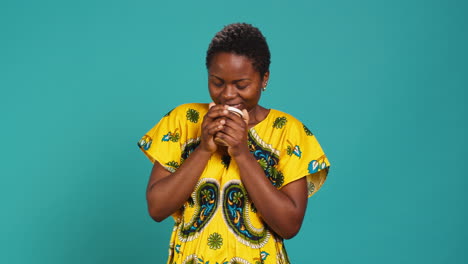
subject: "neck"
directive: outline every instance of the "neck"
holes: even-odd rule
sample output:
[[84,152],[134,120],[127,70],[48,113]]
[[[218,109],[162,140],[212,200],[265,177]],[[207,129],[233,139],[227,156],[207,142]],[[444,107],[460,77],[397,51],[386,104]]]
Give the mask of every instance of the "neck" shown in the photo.
[[260,122],[265,119],[269,112],[270,111],[266,109],[259,105],[258,105],[255,107],[250,111],[249,112],[249,125],[248,123],[249,129],[251,128]]

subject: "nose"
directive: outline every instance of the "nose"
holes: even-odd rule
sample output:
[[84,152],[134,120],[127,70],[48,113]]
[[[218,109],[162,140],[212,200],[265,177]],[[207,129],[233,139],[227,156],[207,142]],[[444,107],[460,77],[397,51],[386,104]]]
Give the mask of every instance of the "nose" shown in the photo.
[[233,84],[226,84],[224,90],[223,88],[222,97],[226,100],[227,100],[235,98],[237,95],[237,91]]

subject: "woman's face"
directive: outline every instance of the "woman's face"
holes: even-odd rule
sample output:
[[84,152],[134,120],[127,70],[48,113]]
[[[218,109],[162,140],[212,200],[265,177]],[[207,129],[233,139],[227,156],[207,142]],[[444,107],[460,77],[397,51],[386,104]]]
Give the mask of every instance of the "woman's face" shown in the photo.
[[215,55],[212,59],[208,72],[209,76],[208,83],[210,95],[213,101],[217,104],[222,104],[232,106],[241,110],[245,109],[250,112],[252,110],[257,106],[261,95],[261,89],[268,80],[269,74],[268,72],[264,75],[263,81],[259,72],[255,70],[250,59],[244,56],[226,52],[222,52]]

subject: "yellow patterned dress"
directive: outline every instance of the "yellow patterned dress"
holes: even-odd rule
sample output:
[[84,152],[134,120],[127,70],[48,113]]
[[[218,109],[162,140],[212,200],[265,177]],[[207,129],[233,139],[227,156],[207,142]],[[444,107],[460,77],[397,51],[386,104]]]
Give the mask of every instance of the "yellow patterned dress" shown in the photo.
[[[240,263],[244,264],[273,263],[289,263],[282,238],[275,234],[262,220],[241,182],[237,164],[227,155],[214,154],[209,161],[191,196],[180,210],[173,215],[175,222],[170,243],[168,264],[200,263],[207,264],[223,264]],[[265,176],[278,189],[302,177],[307,177],[309,197],[317,191],[326,179],[329,163],[315,137],[306,126],[292,116],[277,110],[271,109],[267,117],[248,131],[248,144],[251,152],[265,172]],[[179,106],[164,116],[137,144],[152,162],[157,161],[169,171],[175,172],[200,143],[202,119],[208,110],[208,104],[192,103]]]

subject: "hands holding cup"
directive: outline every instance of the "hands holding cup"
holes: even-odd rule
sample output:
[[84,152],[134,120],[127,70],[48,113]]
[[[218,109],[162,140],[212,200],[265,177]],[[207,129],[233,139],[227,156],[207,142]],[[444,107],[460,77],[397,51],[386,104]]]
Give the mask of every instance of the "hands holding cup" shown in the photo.
[[202,125],[202,145],[212,153],[218,149],[218,146],[224,146],[228,148],[229,154],[235,154],[239,148],[246,147],[249,115],[246,109],[241,110],[227,105],[217,105],[213,103],[209,103],[209,112],[205,116]]

